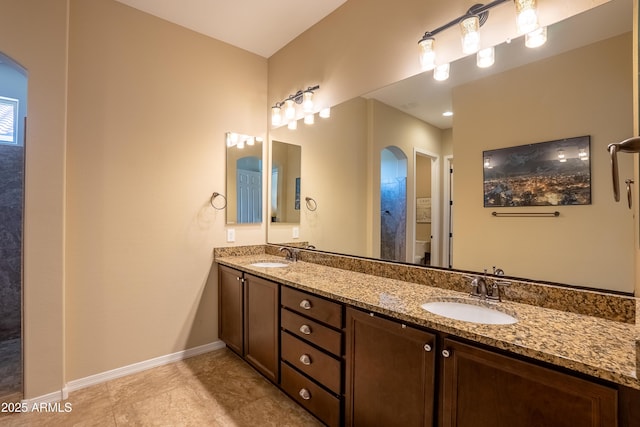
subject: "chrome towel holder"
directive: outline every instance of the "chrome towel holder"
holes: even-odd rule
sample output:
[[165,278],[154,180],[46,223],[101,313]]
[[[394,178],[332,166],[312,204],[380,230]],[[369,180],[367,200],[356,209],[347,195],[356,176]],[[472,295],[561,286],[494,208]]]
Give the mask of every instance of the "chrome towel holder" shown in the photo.
[[[217,210],[222,210],[226,208],[227,201],[225,196],[223,194],[216,192],[214,192],[211,197],[210,199],[210,203],[213,208]],[[223,205],[221,206],[216,206],[214,202],[217,197],[221,197],[223,200]]]
[[560,212],[556,211],[552,212],[497,212],[493,211],[491,215],[495,217],[556,217],[560,216]]
[[305,197],[306,205],[307,209],[310,211],[315,211],[317,208],[317,203],[313,198],[309,197]]

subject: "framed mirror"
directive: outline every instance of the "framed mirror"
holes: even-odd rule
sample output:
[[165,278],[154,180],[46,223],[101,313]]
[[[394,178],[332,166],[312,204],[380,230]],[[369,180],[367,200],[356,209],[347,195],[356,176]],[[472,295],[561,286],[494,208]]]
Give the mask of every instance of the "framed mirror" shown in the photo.
[[[312,192],[320,207],[313,216],[302,215],[300,238],[325,251],[381,259],[381,219],[388,209],[381,209],[381,150],[394,146],[406,156],[406,227],[395,233],[405,241],[396,241],[402,262],[417,263],[429,257],[431,266],[481,272],[494,266],[504,269],[507,275],[525,279],[632,294],[634,286],[633,212],[622,203],[613,202],[610,163],[606,146],[633,135],[632,3],[624,0],[614,0],[548,27],[548,43],[538,49],[525,49],[522,37],[496,47],[496,65],[487,69],[477,68],[475,55],[451,63],[451,78],[446,82],[435,82],[431,73],[423,73],[332,107],[331,122],[299,127],[294,133],[283,128],[272,131],[270,137],[304,146],[305,192]],[[483,203],[483,151],[586,135],[591,137],[592,205],[580,206],[528,207],[525,212],[560,211],[558,218],[497,218]],[[418,190],[419,154],[425,152],[441,172],[432,177],[432,186],[438,193]],[[633,178],[633,156],[625,156],[621,176]],[[287,242],[269,229],[269,243]],[[432,227],[427,238],[421,229],[427,222]],[[444,111],[453,111],[453,117],[442,117]]]
[[225,136],[226,140],[226,220],[227,224],[250,224],[261,223],[263,219],[263,147],[262,138],[231,132],[227,132]]

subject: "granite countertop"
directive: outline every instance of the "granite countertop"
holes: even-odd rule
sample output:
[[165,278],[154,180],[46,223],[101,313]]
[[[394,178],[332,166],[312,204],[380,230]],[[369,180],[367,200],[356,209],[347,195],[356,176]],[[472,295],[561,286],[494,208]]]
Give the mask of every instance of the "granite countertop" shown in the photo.
[[249,265],[259,261],[283,261],[283,257],[262,254],[256,255],[216,257],[217,263],[240,269],[246,272],[357,307],[428,328],[491,346],[640,390],[640,380],[638,376],[640,329],[639,325],[507,301],[486,304],[517,317],[518,323],[507,325],[487,325],[454,320],[431,313],[420,307],[425,302],[452,298],[469,300],[473,304],[484,304],[464,293],[435,287],[386,278],[300,261],[281,268],[256,267]]

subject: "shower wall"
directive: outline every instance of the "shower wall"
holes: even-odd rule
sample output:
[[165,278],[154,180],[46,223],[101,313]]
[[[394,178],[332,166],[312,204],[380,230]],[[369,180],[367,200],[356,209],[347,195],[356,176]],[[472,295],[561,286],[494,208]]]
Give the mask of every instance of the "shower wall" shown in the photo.
[[381,258],[388,260],[405,261],[406,253],[406,180],[407,178],[404,177],[382,183],[380,188],[381,206]]
[[0,341],[19,338],[21,334],[21,304],[22,228],[24,160],[24,146],[0,145]]

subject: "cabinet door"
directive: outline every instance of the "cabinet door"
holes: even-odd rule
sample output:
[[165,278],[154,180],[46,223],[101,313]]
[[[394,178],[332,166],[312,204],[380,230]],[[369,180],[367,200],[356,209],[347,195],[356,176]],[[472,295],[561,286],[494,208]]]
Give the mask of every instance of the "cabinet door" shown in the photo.
[[617,425],[616,415],[617,391],[611,388],[510,357],[446,339],[444,349],[449,353],[444,362],[443,411],[443,427],[468,427],[477,426],[510,427],[546,426],[561,427],[608,427]]
[[346,347],[346,424],[350,426],[433,426],[434,414],[435,335],[388,320],[349,308],[347,312]]
[[246,360],[273,382],[277,382],[279,374],[279,327],[278,323],[279,301],[279,284],[246,274],[245,279],[245,334],[244,347]]
[[218,334],[220,339],[233,351],[242,356],[243,354],[243,284],[242,273],[238,271],[225,266],[219,265],[218,295],[219,299],[218,308]]

